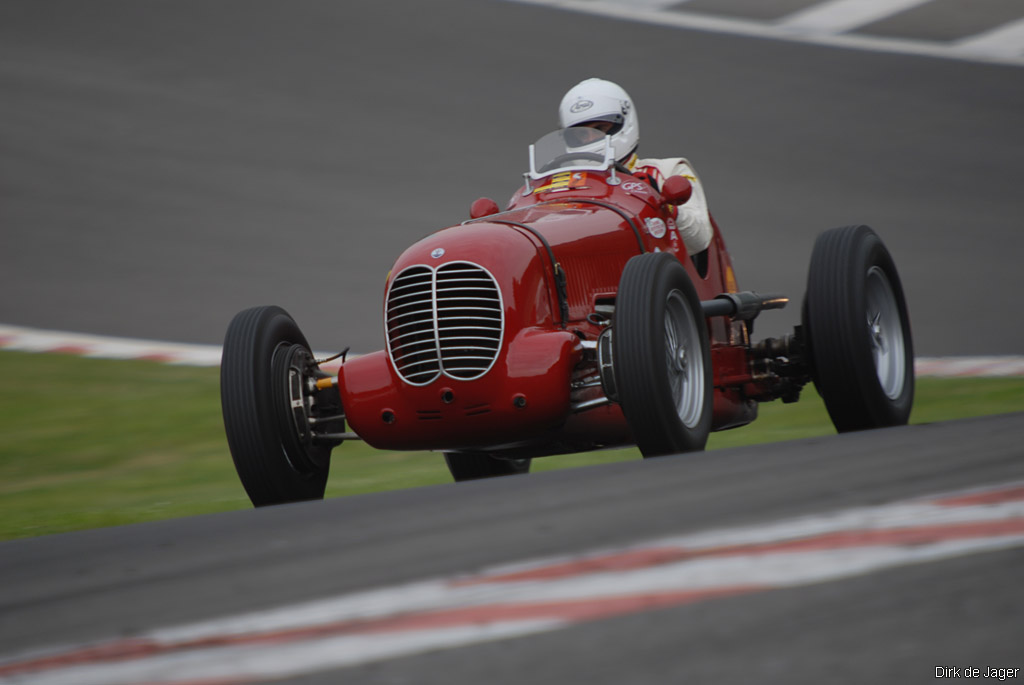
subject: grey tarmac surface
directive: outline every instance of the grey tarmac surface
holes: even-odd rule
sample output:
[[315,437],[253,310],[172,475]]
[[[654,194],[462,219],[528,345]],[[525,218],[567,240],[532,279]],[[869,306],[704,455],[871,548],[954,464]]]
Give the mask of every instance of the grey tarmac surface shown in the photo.
[[[896,501],[958,489],[1024,479],[1024,413],[884,430],[462,484],[455,484],[0,543],[0,641],[3,656],[31,649],[130,634],[153,628],[542,557],[685,533]],[[861,683],[869,672],[887,682],[925,682],[941,664],[1021,666],[1020,626],[1024,624],[1024,594],[1017,577],[1024,553],[1018,548],[830,582],[600,621],[538,636],[479,645],[306,677],[294,682],[425,683],[531,682],[676,683],[689,673],[699,682]],[[336,459],[333,477],[344,477],[344,460]]]
[[[555,126],[557,101],[575,81],[597,73],[624,83],[638,104],[645,155],[690,157],[706,184],[710,204],[732,251],[741,288],[801,295],[814,235],[838,224],[869,223],[885,238],[903,275],[920,355],[1019,354],[1024,348],[1024,323],[1016,313],[1023,245],[1018,184],[1024,147],[1024,91],[1020,68],[801,45],[624,22],[515,3],[473,0],[445,0],[423,7],[408,1],[342,4],[322,0],[264,1],[7,0],[0,10],[0,321],[16,325],[188,342],[219,343],[233,314],[256,304],[281,304],[294,315],[315,348],[368,352],[383,346],[381,307],[384,278],[401,249],[420,237],[466,218],[471,200],[486,194],[503,203],[520,183],[528,143]],[[798,306],[761,318],[759,335],[782,335],[798,320]]]

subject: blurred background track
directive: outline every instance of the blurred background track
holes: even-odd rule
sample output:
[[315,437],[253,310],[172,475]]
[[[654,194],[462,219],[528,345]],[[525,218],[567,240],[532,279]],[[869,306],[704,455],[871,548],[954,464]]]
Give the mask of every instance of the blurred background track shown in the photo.
[[516,0],[526,2],[613,16],[623,16],[668,25],[867,49],[1019,65],[1024,65],[1024,7],[1015,0],[847,0]]
[[[0,323],[179,342],[218,343],[235,311],[257,304],[281,304],[294,315],[315,348],[368,352],[383,346],[381,306],[385,275],[403,247],[430,232],[465,219],[471,201],[482,194],[504,202],[519,184],[528,143],[555,126],[557,100],[578,79],[597,74],[622,82],[633,95],[642,118],[642,153],[654,156],[687,155],[703,178],[712,208],[732,251],[741,288],[786,292],[799,303],[814,236],[830,226],[865,222],[877,228],[893,252],[906,284],[919,354],[1019,354],[1024,348],[1024,322],[1017,316],[1018,256],[1024,252],[1017,184],[1024,141],[1024,90],[1016,67],[836,48],[631,22],[513,2],[442,0],[424,8],[415,2],[339,4],[325,0],[263,1],[7,0],[0,13]],[[798,306],[760,319],[758,334],[784,335],[798,319]],[[719,6],[696,0],[663,12],[706,12]]]

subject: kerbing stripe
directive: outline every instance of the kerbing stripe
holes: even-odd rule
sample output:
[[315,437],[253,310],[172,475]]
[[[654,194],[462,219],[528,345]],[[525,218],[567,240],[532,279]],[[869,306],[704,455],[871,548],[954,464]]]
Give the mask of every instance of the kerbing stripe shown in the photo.
[[869,531],[843,531],[792,540],[768,543],[756,543],[704,549],[656,548],[634,551],[544,567],[539,569],[491,576],[470,581],[463,581],[464,585],[549,580],[600,572],[620,572],[691,560],[750,555],[764,555],[782,552],[829,550],[891,545],[922,545],[944,541],[1024,535],[1024,519],[1007,520]]
[[937,561],[957,556],[1024,546],[1024,483],[1018,482],[885,505],[864,507],[752,526],[702,532],[568,557],[538,560],[455,578],[428,580],[155,631],[129,638],[0,660],[0,683],[99,685],[142,682],[164,685],[222,685],[271,679],[565,628],[577,623],[773,589],[841,579],[893,567]]
[[1016,487],[1011,486],[1003,489],[991,490],[984,490],[958,496],[936,500],[937,505],[945,507],[968,507],[978,505],[990,505],[1014,502],[1024,502],[1024,484]]
[[[218,345],[205,345],[142,340],[34,329],[0,324],[0,349],[40,353],[70,354],[92,358],[155,361],[174,365],[219,367],[222,348]],[[933,377],[1024,377],[1024,356],[983,356],[979,357],[920,357],[915,360],[915,372],[918,376]],[[340,359],[320,365],[325,371],[334,372],[340,367]],[[318,359],[332,356],[334,352],[313,352]],[[358,355],[348,354],[350,360]]]

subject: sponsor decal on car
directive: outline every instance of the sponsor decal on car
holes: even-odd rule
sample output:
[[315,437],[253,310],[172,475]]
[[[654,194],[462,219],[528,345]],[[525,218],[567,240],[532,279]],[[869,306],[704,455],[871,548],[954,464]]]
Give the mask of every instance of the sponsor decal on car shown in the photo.
[[661,218],[647,218],[645,221],[645,225],[649,234],[653,237],[659,239],[664,237],[666,233],[666,224]]
[[621,187],[625,190],[631,193],[641,195],[648,195],[650,189],[648,185],[642,182],[636,181],[623,183]]
[[535,189],[533,193],[566,191],[572,189],[583,189],[589,187],[584,185],[587,177],[586,172],[564,172],[552,176],[550,183]]

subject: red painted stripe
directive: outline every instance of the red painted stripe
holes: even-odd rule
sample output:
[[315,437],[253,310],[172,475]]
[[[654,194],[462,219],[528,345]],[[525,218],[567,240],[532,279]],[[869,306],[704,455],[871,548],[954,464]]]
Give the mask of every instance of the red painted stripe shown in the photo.
[[141,685],[245,685],[253,682],[252,678],[244,678],[233,677],[229,678],[204,679],[192,680],[154,681],[138,684]]
[[704,550],[688,550],[681,548],[669,547],[665,548],[651,547],[555,564],[527,570],[467,579],[454,582],[453,586],[467,586],[485,584],[540,580],[550,580],[596,573],[632,570],[660,565],[705,556],[719,556],[725,548],[715,548]]
[[701,549],[669,548],[652,548],[636,550],[568,562],[527,570],[459,581],[455,585],[470,585],[557,579],[594,573],[630,570],[702,558],[748,555],[887,545],[917,545],[952,540],[1024,534],[1024,519],[1001,520],[907,528],[872,530],[842,531],[798,539],[764,543],[754,543]]
[[388,618],[370,622],[358,627],[359,634],[434,629],[464,625],[478,625],[502,622],[547,619],[573,623],[692,603],[705,600],[769,589],[767,587],[750,585],[712,588],[696,590],[663,592],[557,601],[475,606]]
[[734,586],[698,590],[642,594],[605,598],[510,604],[497,604],[450,609],[365,620],[351,620],[315,626],[268,632],[214,637],[168,643],[161,643],[151,640],[125,640],[0,666],[0,677],[82,664],[124,661],[196,649],[266,644],[280,644],[346,635],[381,634],[513,621],[541,620],[545,619],[573,623],[686,604],[704,600],[770,589],[762,586]]
[[0,665],[0,676],[14,675],[29,672],[89,663],[115,661],[146,657],[159,652],[159,645],[151,640],[133,639],[126,639],[102,644],[80,648],[57,654]]
[[150,354],[145,354],[134,357],[132,357],[133,360],[142,361],[147,361],[163,363],[173,363],[179,358],[171,354],[155,353]]
[[62,354],[78,356],[83,356],[87,354],[91,351],[91,348],[87,346],[68,344],[70,345],[62,345],[48,349],[47,352],[55,354]]
[[936,500],[936,504],[943,506],[962,506],[983,505],[1024,500],[1024,485],[1015,487],[981,492]]

